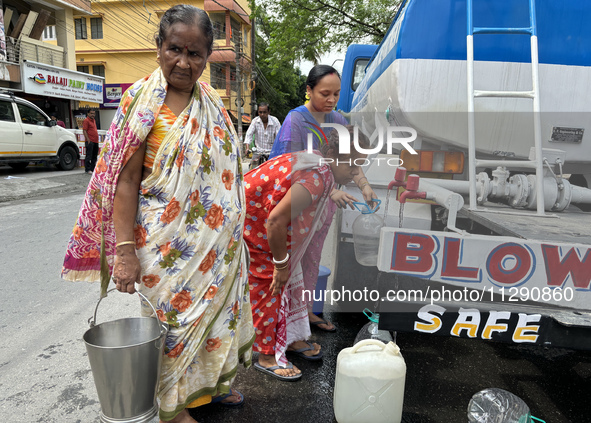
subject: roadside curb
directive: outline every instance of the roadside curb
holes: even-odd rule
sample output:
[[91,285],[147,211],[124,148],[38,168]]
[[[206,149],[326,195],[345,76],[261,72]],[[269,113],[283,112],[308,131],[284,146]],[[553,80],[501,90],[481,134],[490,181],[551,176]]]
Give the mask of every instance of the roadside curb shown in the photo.
[[6,180],[6,177],[0,178],[0,203],[47,195],[53,195],[74,192],[78,192],[87,188],[91,176],[81,173],[66,175],[62,174],[54,176],[36,178],[16,176]]

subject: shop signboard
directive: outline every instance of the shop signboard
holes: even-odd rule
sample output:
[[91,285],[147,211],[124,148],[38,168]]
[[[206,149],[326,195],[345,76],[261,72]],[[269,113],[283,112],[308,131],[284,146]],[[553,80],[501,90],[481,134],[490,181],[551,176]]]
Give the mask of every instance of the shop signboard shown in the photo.
[[123,95],[128,88],[133,84],[130,83],[125,83],[121,84],[104,84],[104,90],[103,107],[113,108],[117,108]]
[[29,61],[24,61],[22,65],[22,80],[23,88],[26,93],[44,96],[99,103],[103,103],[103,94],[104,78],[96,76],[61,68]]

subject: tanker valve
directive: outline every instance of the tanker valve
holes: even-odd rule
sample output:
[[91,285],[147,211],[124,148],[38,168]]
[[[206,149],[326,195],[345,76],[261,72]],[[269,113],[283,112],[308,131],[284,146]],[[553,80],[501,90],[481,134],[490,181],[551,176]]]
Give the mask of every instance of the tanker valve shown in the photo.
[[405,180],[406,178],[406,169],[403,167],[397,167],[395,174],[394,180],[388,184],[388,190],[392,190],[395,187],[406,187],[407,183]]
[[400,195],[399,202],[403,204],[409,199],[426,199],[427,193],[418,191],[420,177],[414,174],[408,176],[408,179],[406,183],[406,190]]

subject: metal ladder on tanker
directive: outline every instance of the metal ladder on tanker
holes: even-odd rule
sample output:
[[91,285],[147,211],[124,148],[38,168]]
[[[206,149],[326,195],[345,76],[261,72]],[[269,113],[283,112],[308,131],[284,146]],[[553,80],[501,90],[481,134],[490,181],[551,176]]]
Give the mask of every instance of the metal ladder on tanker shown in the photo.
[[[468,106],[469,154],[470,210],[477,211],[476,177],[476,167],[503,166],[509,168],[514,167],[535,169],[536,175],[536,195],[537,215],[545,217],[544,206],[543,165],[539,89],[539,73],[537,31],[535,9],[535,0],[529,0],[530,28],[507,28],[473,27],[473,0],[466,0],[467,6],[468,31],[467,38],[467,66]],[[483,97],[529,98],[533,100],[534,136],[535,159],[531,160],[484,160],[476,159],[475,118],[475,99]],[[474,49],[473,34],[530,34],[531,51],[532,91],[487,91],[474,89]]]

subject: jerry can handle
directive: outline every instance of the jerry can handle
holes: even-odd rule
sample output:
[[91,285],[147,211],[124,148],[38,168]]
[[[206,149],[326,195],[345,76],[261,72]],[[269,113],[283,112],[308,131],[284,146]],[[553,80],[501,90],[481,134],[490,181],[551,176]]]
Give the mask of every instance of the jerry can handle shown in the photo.
[[363,311],[363,312],[370,321],[374,323],[378,323],[378,319],[375,318],[375,313],[370,310],[371,309],[365,308]]
[[372,209],[367,202],[353,202],[353,204],[357,209],[358,211],[362,212],[367,211],[370,213],[375,213],[381,204],[381,200],[377,199],[373,199],[372,202],[375,203],[375,207]]
[[373,209],[370,209],[372,213],[375,213],[377,211],[381,204],[381,200],[377,199],[372,199],[372,202],[376,204],[375,205]]
[[[156,310],[150,302],[145,295],[138,291],[135,292],[140,296],[140,301],[145,301],[149,305],[152,310],[155,317],[160,322],[161,330],[161,334],[168,332],[168,325],[160,321],[157,314]],[[96,325],[97,315],[98,308],[102,300],[106,296],[99,299],[94,312],[94,316],[89,318],[88,321],[90,327],[94,327]],[[115,287],[107,291],[107,295],[112,292],[117,290]]]
[[361,341],[360,341],[356,344],[355,345],[351,351],[351,354],[355,354],[361,347],[372,345],[373,346],[379,346],[382,351],[385,348],[387,344],[384,344],[382,341],[374,339],[366,339]]
[[353,204],[358,211],[363,212],[367,210],[369,210],[369,206],[366,203],[362,202],[353,202]]

